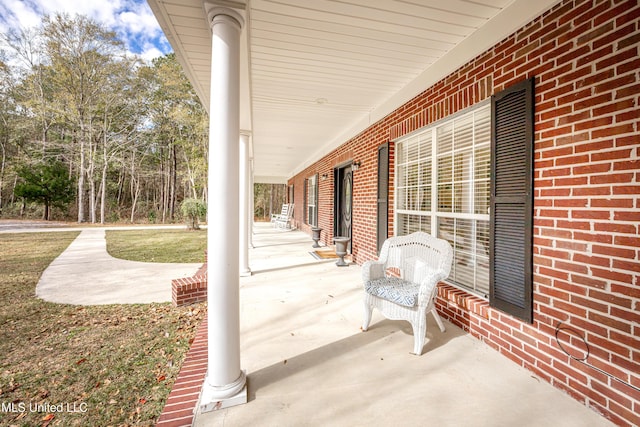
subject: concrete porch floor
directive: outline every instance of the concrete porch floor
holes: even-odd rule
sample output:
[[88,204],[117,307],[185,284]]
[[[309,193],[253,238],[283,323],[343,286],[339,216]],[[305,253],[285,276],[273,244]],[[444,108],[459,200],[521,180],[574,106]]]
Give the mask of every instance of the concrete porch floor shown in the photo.
[[375,310],[369,332],[360,332],[362,315],[360,266],[338,267],[331,261],[317,261],[308,253],[313,250],[310,236],[298,231],[284,232],[272,229],[271,224],[255,223],[254,248],[250,251],[253,276],[241,278],[241,365],[248,375],[248,404],[212,412],[195,414],[194,426],[521,426],[609,426],[613,425],[598,414],[535,376],[446,321],[447,332],[441,333],[430,315],[428,319],[427,341],[422,356],[411,355],[414,340],[409,322],[386,320]]

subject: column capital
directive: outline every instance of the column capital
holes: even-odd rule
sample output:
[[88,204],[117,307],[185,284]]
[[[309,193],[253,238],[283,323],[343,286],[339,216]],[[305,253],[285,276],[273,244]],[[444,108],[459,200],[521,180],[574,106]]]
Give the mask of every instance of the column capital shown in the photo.
[[209,25],[212,27],[215,23],[220,21],[215,17],[225,16],[233,19],[240,29],[243,28],[245,21],[244,15],[245,15],[246,4],[242,1],[222,0],[204,0],[203,6],[207,15]]

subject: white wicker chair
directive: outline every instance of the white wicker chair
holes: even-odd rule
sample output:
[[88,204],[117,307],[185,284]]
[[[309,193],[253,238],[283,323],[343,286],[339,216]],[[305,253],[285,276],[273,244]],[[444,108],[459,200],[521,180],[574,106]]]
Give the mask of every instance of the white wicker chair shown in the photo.
[[363,332],[368,329],[374,307],[380,310],[386,318],[397,320],[408,320],[412,325],[414,337],[414,354],[421,355],[426,332],[426,314],[431,311],[441,331],[445,332],[445,328],[435,308],[434,299],[438,282],[447,278],[452,264],[453,250],[446,240],[436,238],[424,232],[416,232],[406,236],[392,237],[384,242],[378,261],[368,261],[362,267],[362,274],[365,290]]

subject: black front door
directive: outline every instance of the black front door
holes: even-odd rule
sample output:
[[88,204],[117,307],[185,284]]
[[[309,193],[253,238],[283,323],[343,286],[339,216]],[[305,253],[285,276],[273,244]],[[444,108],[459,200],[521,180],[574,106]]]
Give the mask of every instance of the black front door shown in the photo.
[[[335,180],[335,204],[336,208],[335,217],[335,229],[334,231],[336,236],[352,237],[352,200],[353,174],[350,164],[344,167],[336,169]],[[351,250],[351,240],[348,247],[349,253]]]

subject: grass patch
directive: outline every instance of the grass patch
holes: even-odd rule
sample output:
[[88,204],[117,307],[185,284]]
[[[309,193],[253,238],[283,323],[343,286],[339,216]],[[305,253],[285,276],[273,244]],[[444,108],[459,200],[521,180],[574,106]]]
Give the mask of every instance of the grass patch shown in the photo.
[[207,246],[207,234],[205,230],[167,229],[142,229],[138,230],[106,230],[107,251],[114,257],[134,261],[168,263],[204,263],[204,252]]
[[[205,313],[205,307],[174,308],[167,304],[91,306],[86,307],[48,303],[35,297],[35,287],[42,272],[56,256],[62,252],[76,236],[75,232],[4,234],[0,236],[0,393],[0,425],[31,426],[88,426],[153,425],[159,416],[197,328]],[[50,410],[57,405],[63,412]]]

